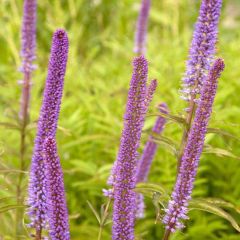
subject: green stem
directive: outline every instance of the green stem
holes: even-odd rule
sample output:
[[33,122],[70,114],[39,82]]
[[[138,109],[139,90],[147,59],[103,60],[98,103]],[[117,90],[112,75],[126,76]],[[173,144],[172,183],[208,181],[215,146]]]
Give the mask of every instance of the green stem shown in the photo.
[[42,229],[37,230],[36,228],[36,233],[35,240],[42,240],[42,236],[41,238],[42,233]]
[[109,209],[110,205],[111,205],[112,199],[109,197],[105,208],[103,213],[99,229],[98,238],[98,240],[101,240],[103,229],[103,228],[105,225],[109,212],[108,213]]
[[163,240],[168,240],[171,234],[171,231],[168,229],[166,229],[164,235]]
[[103,226],[100,225],[99,230],[98,236],[98,240],[101,240],[103,230]]
[[[28,124],[29,116],[28,112],[30,95],[30,82],[31,74],[27,71],[24,75],[24,79],[22,91],[22,96],[20,110],[20,125],[21,129],[20,134],[20,171],[16,188],[16,192],[17,204],[23,204],[24,202],[24,196],[22,192],[22,184],[24,177],[24,172],[26,167],[25,164],[26,142],[26,129]],[[18,240],[23,233],[22,218],[23,220],[24,213],[24,209],[20,208],[16,210],[16,239]]]
[[178,156],[178,164],[177,169],[179,173],[181,162],[184,150],[187,142],[188,136],[191,126],[192,121],[194,116],[196,105],[194,101],[194,100],[196,96],[191,96],[191,99],[189,105],[189,110],[186,117],[186,123],[183,134],[181,141],[180,148]]

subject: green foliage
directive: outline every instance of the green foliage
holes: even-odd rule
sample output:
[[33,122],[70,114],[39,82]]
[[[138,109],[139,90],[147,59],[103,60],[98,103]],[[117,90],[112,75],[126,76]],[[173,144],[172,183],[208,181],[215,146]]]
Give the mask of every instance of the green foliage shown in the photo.
[[[106,201],[101,189],[106,188],[106,180],[117,153],[122,126],[122,116],[125,108],[126,96],[131,75],[131,65],[134,31],[140,1],[128,0],[68,0],[64,1],[54,0],[39,0],[37,35],[37,61],[38,69],[34,72],[31,102],[31,122],[27,129],[27,152],[25,162],[29,167],[37,121],[46,74],[52,32],[57,28],[64,27],[68,31],[70,40],[70,51],[57,139],[64,173],[67,198],[70,215],[71,236],[73,240],[83,239],[88,240],[97,239],[99,231],[99,224],[87,202],[100,214],[101,208]],[[199,6],[199,1],[183,0],[154,0],[150,16],[147,57],[149,61],[149,79],[157,78],[159,85],[147,119],[142,141],[141,149],[155,120],[157,109],[153,106],[163,101],[167,103],[170,109],[169,121],[162,137],[156,135],[156,140],[160,145],[159,150],[152,166],[149,181],[160,186],[159,192],[165,196],[169,195],[174,184],[176,171],[176,155],[184,123],[182,119],[184,103],[179,97],[179,90],[187,56],[190,41]],[[206,152],[211,153],[202,155],[194,192],[194,198],[214,198],[223,199],[239,209],[240,203],[240,152],[239,143],[240,121],[239,94],[240,88],[239,53],[240,29],[239,0],[224,1],[223,15],[221,19],[217,55],[225,59],[226,68],[220,81],[209,131],[206,141]],[[15,214],[17,205],[16,198],[16,180],[19,174],[19,128],[18,115],[21,90],[17,83],[22,76],[17,70],[21,62],[19,55],[22,8],[22,0],[3,0],[0,5],[0,44],[1,48],[0,61],[0,130],[0,209],[9,210],[0,212],[0,238],[7,240],[15,240]],[[191,211],[187,228],[175,234],[172,239],[191,240],[214,239],[233,240],[239,239],[239,234],[224,218],[201,211]],[[136,239],[159,240],[163,233],[163,227],[159,221],[163,213],[156,201],[160,195],[155,195],[154,200],[146,198],[146,218],[136,222]],[[219,206],[216,202],[217,208],[222,208],[235,219],[236,223],[240,223],[240,216],[229,206]],[[106,240],[111,239],[111,223],[103,227],[102,239]],[[26,198],[27,190],[28,174],[27,170],[23,172],[24,178],[22,190]],[[29,239],[26,228],[21,239]],[[174,147],[174,155],[169,151],[169,147]],[[164,195],[161,189],[166,189]],[[156,220],[156,210],[159,216]],[[22,221],[27,222],[27,217]]]

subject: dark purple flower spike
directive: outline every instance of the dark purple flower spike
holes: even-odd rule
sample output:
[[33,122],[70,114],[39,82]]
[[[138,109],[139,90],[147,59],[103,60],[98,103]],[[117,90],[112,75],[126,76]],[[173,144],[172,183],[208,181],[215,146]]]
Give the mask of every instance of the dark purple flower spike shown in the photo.
[[51,240],[70,240],[69,226],[68,213],[66,202],[64,186],[63,175],[59,157],[57,151],[57,147],[55,139],[51,137],[48,137],[44,144],[44,163],[46,167],[46,194],[49,224],[49,227]]
[[141,56],[134,59],[133,66],[134,67],[128,95],[128,100],[126,110],[124,117],[124,126],[121,139],[120,147],[117,160],[114,167],[114,173],[115,177],[114,186],[114,195],[113,218],[113,225],[112,229],[113,233],[112,240],[134,240],[134,225],[136,205],[136,194],[134,190],[136,183],[137,159],[137,148],[138,150],[143,125],[146,112],[147,84],[148,64],[146,59],[142,56]]
[[31,220],[31,226],[36,229],[38,235],[41,235],[42,228],[46,227],[46,220],[47,222],[46,213],[47,209],[46,204],[46,182],[45,167],[43,155],[43,145],[47,137],[55,137],[60,108],[63,89],[64,79],[68,54],[68,38],[66,32],[60,29],[55,32],[53,36],[51,52],[48,69],[48,74],[45,87],[42,105],[38,122],[37,134],[35,139],[35,143],[30,171],[29,194],[29,207],[30,205],[29,213]]

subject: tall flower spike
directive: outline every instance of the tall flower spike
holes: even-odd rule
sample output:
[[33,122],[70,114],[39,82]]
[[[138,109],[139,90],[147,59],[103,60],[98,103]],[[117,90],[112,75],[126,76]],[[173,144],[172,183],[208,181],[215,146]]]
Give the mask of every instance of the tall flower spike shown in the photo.
[[36,11],[37,7],[36,0],[25,0],[24,2],[23,11],[22,34],[22,39],[21,43],[22,47],[21,51],[22,63],[21,70],[23,73],[24,77],[22,82],[22,87],[21,106],[19,116],[22,121],[24,121],[25,125],[28,117],[28,116],[30,96],[31,80],[31,74],[34,69],[33,62],[35,58],[36,42]]
[[[153,95],[156,90],[157,86],[157,80],[155,79],[153,80],[152,80],[147,88],[146,93],[145,101],[144,102],[145,108],[145,113],[147,113],[148,108],[151,101],[152,101]],[[116,169],[117,161],[115,161],[111,170],[111,172],[107,182],[109,186],[114,186],[115,179],[116,175]],[[108,191],[110,190],[105,190],[103,191],[105,196],[109,196],[109,194],[112,195],[112,190]]]
[[29,195],[29,204],[30,206],[29,213],[31,220],[31,226],[35,228],[37,232],[37,234],[41,236],[41,230],[46,226],[46,201],[45,168],[43,156],[43,144],[47,137],[55,137],[61,102],[67,60],[68,52],[68,38],[66,32],[60,29],[55,32],[53,36],[51,52],[48,68],[48,74],[44,91],[43,100],[38,123],[37,135],[36,136],[31,168],[30,172]]
[[169,203],[163,222],[166,224],[166,228],[169,232],[184,227],[180,219],[187,219],[187,212],[188,202],[191,197],[193,186],[194,181],[196,176],[198,164],[203,147],[208,124],[210,117],[215,96],[217,87],[217,81],[220,75],[224,68],[224,63],[222,59],[217,59],[214,63],[210,70],[209,74],[202,88],[200,100],[197,108],[195,118],[189,134],[188,140],[182,158],[182,162],[175,186],[174,190],[172,194],[172,199]]
[[65,195],[63,176],[63,172],[62,171],[59,157],[57,151],[57,147],[55,139],[51,137],[48,137],[44,144],[44,163],[46,166],[46,185],[48,214],[49,222],[50,236],[52,240],[70,240],[69,226],[68,213]]
[[[137,171],[137,175],[136,180],[137,178],[137,183],[140,182],[145,182],[147,179],[152,162],[157,150],[158,145],[153,141],[154,137],[150,135],[148,141],[145,146],[143,152],[143,153],[139,161]],[[144,202],[144,198],[142,194],[137,194],[136,216],[138,218],[143,218],[144,216],[144,209],[145,207]],[[159,134],[163,131],[166,121],[165,117],[159,116],[157,119],[155,124],[152,130],[153,133]],[[160,105],[159,103],[159,111],[162,113],[167,114],[168,112],[167,106],[165,103],[161,103]]]
[[182,98],[188,101],[191,99],[196,99],[196,97],[200,92],[202,86],[212,63],[215,51],[215,47],[217,39],[218,31],[218,25],[221,9],[222,4],[222,0],[202,0],[199,16],[196,24],[194,33],[189,53],[189,58],[187,62],[187,66],[185,75],[183,79],[183,87],[182,92],[183,94]]
[[140,10],[136,28],[134,52],[139,55],[145,54],[146,48],[146,42],[147,30],[149,13],[151,2],[151,0],[142,0],[141,8]]
[[133,66],[134,67],[128,95],[128,100],[126,110],[124,117],[124,126],[121,139],[120,147],[117,160],[115,167],[116,181],[114,184],[114,194],[113,217],[113,233],[112,240],[134,240],[134,225],[136,202],[136,195],[133,189],[135,188],[136,180],[137,151],[139,144],[146,111],[145,101],[147,93],[147,88],[146,84],[147,80],[148,67],[147,60],[142,56],[141,56],[134,59]]

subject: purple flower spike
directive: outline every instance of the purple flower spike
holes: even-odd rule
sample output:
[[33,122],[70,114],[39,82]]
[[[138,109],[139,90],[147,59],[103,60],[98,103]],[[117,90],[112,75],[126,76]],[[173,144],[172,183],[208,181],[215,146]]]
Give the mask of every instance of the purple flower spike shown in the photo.
[[[153,95],[156,90],[157,86],[157,80],[155,79],[153,80],[152,80],[147,88],[146,92],[145,103],[145,113],[147,113],[148,108],[151,101],[152,101]],[[114,186],[116,175],[116,169],[117,161],[115,161],[113,167],[112,167],[110,175],[107,181],[107,184],[111,186]],[[108,190],[110,191],[104,189],[104,194],[105,196],[109,196],[113,197],[113,192],[112,190]]]
[[[137,182],[144,182],[148,179],[147,178],[151,165],[153,159],[157,150],[158,145],[154,142],[153,141],[153,137],[149,135],[149,139],[145,146],[143,153],[140,160],[139,167],[137,173]],[[166,120],[164,117],[160,116],[157,119],[155,124],[152,130],[154,133],[159,134],[163,131]],[[159,111],[165,114],[169,113],[168,112],[167,105],[164,103],[163,103],[159,105]]]
[[29,213],[31,220],[31,226],[37,230],[37,234],[41,234],[41,230],[46,226],[46,183],[45,168],[43,156],[43,145],[47,137],[55,137],[61,102],[65,74],[68,52],[68,38],[66,32],[60,29],[55,32],[53,36],[51,52],[48,69],[48,74],[44,91],[43,100],[38,123],[37,135],[36,136],[31,168],[30,172],[29,195],[29,204],[30,206]]
[[199,161],[202,151],[203,147],[208,124],[212,110],[214,100],[216,93],[217,85],[217,81],[220,75],[224,68],[224,63],[222,59],[217,59],[214,63],[205,82],[204,82],[199,103],[196,112],[195,118],[192,126],[190,130],[188,139],[183,155],[179,172],[173,193],[172,194],[172,200],[169,201],[168,209],[166,211],[166,215],[163,221],[169,231],[173,232],[177,229],[180,229],[184,227],[183,222],[182,224],[181,219],[187,219],[187,212],[188,202],[191,198],[191,195]]
[[27,121],[29,102],[30,98],[31,78],[31,74],[34,69],[34,65],[32,64],[35,59],[36,41],[36,11],[37,7],[36,0],[25,0],[24,2],[23,11],[22,34],[22,39],[21,43],[22,47],[21,52],[22,62],[21,71],[23,72],[24,78],[21,82],[23,86],[22,87],[21,107],[19,115],[21,120]]
[[134,52],[139,55],[145,54],[146,48],[145,46],[146,44],[147,29],[149,13],[151,2],[151,0],[142,0],[142,3],[138,19],[135,36],[135,43]]
[[182,92],[183,94],[182,98],[188,101],[192,98],[193,100],[200,92],[202,86],[212,63],[215,51],[215,47],[217,39],[218,31],[218,25],[221,9],[222,4],[222,0],[202,0],[198,20],[196,24],[194,33],[189,54],[189,58],[187,62],[187,67],[185,75],[183,81],[183,88]]
[[142,56],[141,56],[134,59],[133,66],[134,67],[128,95],[128,100],[126,110],[124,117],[124,128],[122,133],[121,142],[115,169],[116,180],[114,184],[114,194],[113,217],[113,233],[112,240],[134,240],[134,224],[136,204],[136,194],[134,190],[136,182],[137,155],[137,151],[139,144],[146,111],[145,101],[147,93],[147,86],[146,86],[148,70],[148,64],[146,59]]
[[[138,164],[137,175],[136,180],[137,178],[137,183],[140,182],[145,182],[147,179],[152,162],[157,150],[158,145],[153,141],[153,137],[150,135],[147,143],[146,144],[141,157]],[[137,218],[143,218],[144,216],[144,209],[145,207],[144,202],[144,198],[142,194],[137,194],[136,217]],[[157,119],[155,124],[152,130],[154,133],[159,134],[163,131],[166,120],[164,117],[160,116]],[[159,105],[159,111],[166,114],[168,113],[167,105],[164,103],[160,104]]]
[[152,100],[154,92],[155,93],[157,86],[157,80],[155,79],[151,81],[147,89],[147,93],[145,101],[146,107],[146,113],[147,111],[150,103]]
[[63,173],[61,167],[60,160],[57,151],[57,147],[55,139],[51,137],[48,137],[44,144],[44,162],[46,166],[46,185],[48,214],[49,222],[50,236],[52,240],[69,240],[70,238],[69,228],[68,213],[65,196],[64,184],[63,177]]

